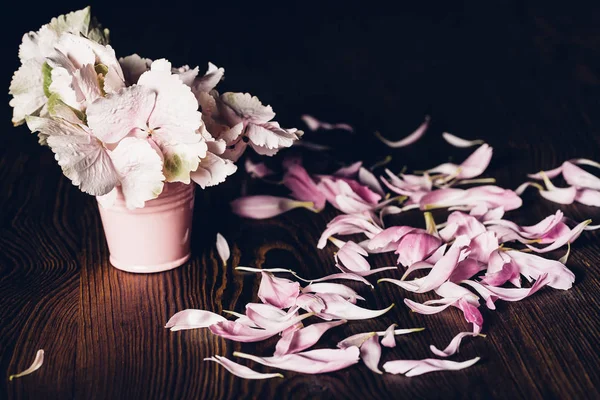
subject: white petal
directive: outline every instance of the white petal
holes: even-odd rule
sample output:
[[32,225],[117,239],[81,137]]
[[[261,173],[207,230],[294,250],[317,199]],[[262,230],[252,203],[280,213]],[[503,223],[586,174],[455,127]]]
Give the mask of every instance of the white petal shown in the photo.
[[14,125],[21,125],[24,121],[26,115],[35,115],[46,103],[47,99],[44,93],[43,87],[42,62],[33,59],[24,63],[14,74],[10,85],[9,92],[13,97],[10,101],[10,106],[13,107],[13,116],[12,121]]
[[47,141],[64,173],[70,180],[84,192],[98,196],[106,194],[112,190],[118,182],[118,177],[110,157],[101,142],[96,139],[85,127],[55,118],[49,118],[27,117],[28,127],[33,131],[39,131],[48,136]]
[[236,172],[237,166],[231,161],[220,157],[212,153],[208,152],[205,158],[201,159],[197,170],[191,173],[191,179],[203,188],[203,189],[210,186],[214,186],[225,181],[226,178]]
[[226,265],[228,260],[230,257],[230,249],[226,239],[224,238],[222,234],[218,233],[217,232],[216,241],[216,245],[217,251],[224,265]]
[[111,151],[111,158],[119,176],[124,197],[128,208],[139,208],[143,207],[146,201],[156,198],[162,192],[164,177],[162,170],[163,163],[160,156],[147,140],[138,138],[128,137],[120,142],[115,150]]

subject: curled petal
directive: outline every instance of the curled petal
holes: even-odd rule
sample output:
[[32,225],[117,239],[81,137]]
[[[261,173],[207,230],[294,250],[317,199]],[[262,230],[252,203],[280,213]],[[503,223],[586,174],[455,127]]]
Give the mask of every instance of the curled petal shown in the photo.
[[440,357],[448,357],[455,354],[459,351],[459,348],[463,338],[470,336],[477,336],[471,332],[461,332],[454,337],[449,344],[444,350],[440,350],[436,347],[434,345],[430,345],[430,350],[436,355]]
[[200,159],[196,170],[190,173],[190,178],[202,188],[214,186],[219,184],[225,181],[227,177],[231,175],[237,171],[237,166],[230,160],[221,157],[209,151],[206,156]]
[[287,354],[297,353],[311,347],[319,341],[322,335],[330,329],[346,323],[348,321],[342,320],[337,321],[325,322],[312,324],[304,328],[283,335],[281,339],[278,341],[274,355],[279,356]]
[[286,355],[269,357],[259,357],[244,353],[234,352],[234,356],[250,359],[261,364],[276,368],[310,374],[316,374],[336,371],[350,366],[358,362],[360,352],[358,348],[354,347],[344,349],[322,349]]
[[279,373],[260,373],[240,364],[234,362],[224,357],[218,355],[209,358],[205,358],[204,361],[212,361],[217,363],[221,365],[230,372],[236,376],[245,379],[268,379],[277,377],[279,378],[283,378],[283,375]]
[[398,255],[398,262],[405,266],[410,266],[425,259],[441,246],[442,242],[439,238],[429,234],[420,232],[409,233],[402,238],[396,251]]
[[[547,274],[549,279],[548,286],[558,289],[566,290],[571,288],[575,278],[574,273],[567,268],[564,264],[558,261],[543,258],[536,255],[513,250],[505,252],[511,259],[513,264],[518,268],[518,271],[528,279],[540,279],[541,275]],[[494,286],[488,279],[484,279],[487,284]]]
[[437,301],[441,305],[436,305],[434,306],[415,302],[409,299],[404,299],[404,303],[414,312],[421,314],[429,315],[436,314],[443,311],[451,306],[455,305],[459,300],[455,298],[448,298]]
[[379,310],[370,310],[359,307],[347,301],[341,296],[337,294],[320,294],[319,297],[324,301],[326,306],[324,311],[319,316],[326,319],[364,320],[378,317],[384,314],[394,307],[393,303],[387,308]]
[[569,162],[564,162],[563,167],[562,174],[567,184],[580,188],[585,188],[589,189],[600,190],[600,178],[595,176],[575,165]]
[[494,296],[500,299],[507,301],[519,301],[525,298],[530,296],[549,283],[550,281],[547,274],[542,274],[536,282],[529,288],[518,288],[514,289],[508,288],[495,287],[487,285],[483,285],[484,288]]
[[313,315],[312,313],[308,313],[292,318],[290,318],[285,326],[284,325],[278,326],[278,329],[269,330],[265,329],[256,329],[234,321],[223,321],[210,325],[209,328],[213,334],[223,337],[230,340],[241,342],[256,342],[264,340],[276,335],[283,330],[294,325],[303,320]]
[[40,368],[43,364],[44,360],[44,351],[45,350],[41,349],[37,351],[34,361],[30,366],[30,367],[23,371],[19,373],[15,374],[9,376],[9,381],[11,381],[15,378],[17,378],[28,375],[34,372]]
[[574,203],[577,193],[577,189],[573,186],[569,187],[563,188],[556,188],[556,187],[551,190],[540,190],[540,195],[546,199],[555,203],[568,205]]
[[389,147],[394,148],[400,148],[405,147],[416,142],[423,136],[427,129],[429,125],[430,121],[430,117],[426,115],[424,122],[412,133],[406,137],[398,141],[391,141],[385,138],[378,132],[375,133],[376,137]]
[[558,176],[562,173],[562,165],[558,167],[551,170],[543,171],[533,174],[528,174],[527,176],[532,179],[541,180],[545,179],[543,177],[545,176],[550,179],[552,179]]
[[[360,333],[352,335],[341,341],[336,346],[343,349],[348,348],[354,346],[359,347],[374,334],[380,337],[384,336],[388,333],[387,329],[386,331],[368,332]],[[393,335],[401,335],[419,332],[424,330],[424,328],[412,328],[408,329],[399,329],[393,330]]]
[[592,221],[589,219],[580,223],[575,227],[571,230],[563,231],[561,235],[556,238],[552,244],[543,248],[538,248],[528,244],[527,246],[532,250],[539,253],[545,253],[559,248],[568,243],[572,243],[584,231],[585,227],[591,223]]
[[252,162],[251,158],[247,158],[244,164],[246,172],[254,178],[263,178],[274,174],[274,172],[266,166],[263,162],[257,163]]
[[164,328],[170,328],[171,331],[202,328],[206,328],[216,323],[226,321],[224,317],[209,311],[194,309],[186,309],[173,315],[166,324]]
[[446,132],[442,134],[443,139],[454,147],[465,148],[485,143],[484,141],[479,139],[475,140],[467,140]]
[[219,233],[217,233],[216,240],[216,245],[217,251],[224,265],[226,265],[228,260],[230,257],[230,249],[226,239]]
[[396,344],[394,332],[396,325],[397,324],[392,324],[387,328],[383,337],[381,340],[381,344],[386,347],[391,348],[397,347],[396,346]]
[[346,285],[334,283],[311,283],[302,289],[302,293],[314,293],[318,294],[327,293],[338,294],[343,297],[347,300],[354,303],[358,300],[365,300],[358,293]]
[[363,257],[369,256],[368,255],[367,251],[352,241],[348,241],[341,247],[337,254],[337,257],[342,264],[348,269],[353,272],[362,272],[369,271],[371,267],[367,260]]
[[383,366],[383,369],[387,372],[393,374],[403,374],[408,377],[410,377],[436,371],[451,370],[459,370],[470,367],[479,361],[481,357],[475,357],[477,358],[462,362],[457,362],[446,360],[431,359],[417,360],[398,360],[386,362]]
[[306,208],[314,211],[314,204],[311,202],[304,202],[286,198],[264,195],[260,195],[256,196],[248,196],[239,198],[231,202],[231,206],[234,213],[242,217],[257,219],[265,219],[273,217],[296,208]]
[[309,128],[312,132],[320,129],[323,130],[345,130],[352,133],[355,130],[349,124],[343,123],[339,123],[333,124],[321,121],[318,120],[310,115],[304,114],[301,118]]
[[381,358],[381,348],[377,334],[374,332],[371,337],[364,341],[360,348],[360,356],[366,366],[375,373],[382,374],[382,371],[380,371],[378,365]]
[[493,149],[488,144],[483,144],[464,161],[460,166],[460,171],[456,179],[468,179],[476,177],[482,174],[487,168],[491,160]]

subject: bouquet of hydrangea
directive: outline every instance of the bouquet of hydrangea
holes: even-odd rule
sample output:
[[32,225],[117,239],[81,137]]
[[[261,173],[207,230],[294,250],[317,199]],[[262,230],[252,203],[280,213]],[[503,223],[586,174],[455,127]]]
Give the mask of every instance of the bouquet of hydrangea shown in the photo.
[[19,49],[20,67],[14,74],[10,87],[13,123],[20,126],[24,121],[32,132],[38,132],[39,142],[50,147],[65,175],[84,192],[96,196],[104,206],[109,206],[120,189],[128,208],[144,207],[145,202],[160,196],[165,182],[197,183],[203,188],[221,183],[237,169],[235,163],[249,145],[260,155],[273,156],[280,148],[289,147],[302,136],[302,130],[281,128],[273,119],[275,114],[270,106],[265,106],[255,97],[247,93],[219,93],[213,89],[223,79],[224,69],[209,63],[207,73],[198,77],[199,69],[186,66],[175,68],[165,59],[149,60],[135,54],[118,59],[108,41],[110,33],[92,18],[88,7],[53,19],[37,31],[25,34]]

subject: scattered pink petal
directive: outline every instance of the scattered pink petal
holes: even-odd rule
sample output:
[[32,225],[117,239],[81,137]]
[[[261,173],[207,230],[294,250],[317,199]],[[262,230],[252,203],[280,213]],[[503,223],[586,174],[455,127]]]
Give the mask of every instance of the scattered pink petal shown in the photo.
[[455,354],[459,351],[459,348],[463,338],[470,336],[477,336],[471,332],[461,332],[456,335],[451,341],[447,347],[443,350],[439,350],[436,346],[432,345],[430,346],[430,350],[436,355],[440,357],[447,357],[451,356]]
[[209,358],[205,358],[204,361],[212,361],[217,363],[221,365],[230,372],[236,376],[245,379],[268,379],[277,377],[281,378],[285,377],[279,373],[260,373],[251,369],[247,367],[234,362],[224,357],[218,355]]
[[577,189],[572,186],[571,187],[561,188],[554,188],[551,190],[543,190],[539,191],[540,195],[546,199],[555,203],[560,204],[566,204],[564,205],[572,204],[575,200],[577,193]]
[[206,328],[219,322],[227,321],[224,317],[209,311],[194,309],[186,309],[173,315],[166,324],[164,328],[170,328],[171,331],[202,328]]
[[289,167],[283,178],[283,184],[292,191],[292,196],[298,200],[303,201],[312,202],[317,210],[325,208],[326,198],[321,192],[313,180],[302,166],[298,164],[296,164]]
[[367,251],[352,241],[348,241],[340,248],[336,255],[337,259],[349,270],[352,272],[357,273],[363,272],[371,270],[371,267],[367,260],[363,257],[367,257],[368,255]]
[[302,293],[311,293],[322,294],[326,293],[337,294],[341,296],[352,303],[356,303],[356,300],[365,300],[362,296],[358,295],[358,293],[349,287],[345,285],[336,283],[312,283],[302,289]]
[[398,255],[398,263],[399,263],[405,266],[410,266],[425,259],[435,252],[442,244],[442,242],[439,238],[424,232],[412,232],[405,235],[399,242],[396,252]]
[[536,282],[529,288],[507,288],[495,287],[487,285],[482,285],[486,290],[494,296],[500,299],[507,301],[519,301],[533,294],[543,287],[547,285],[550,281],[547,274],[542,274]]
[[308,313],[289,319],[287,322],[286,326],[279,326],[278,329],[269,330],[263,329],[256,329],[234,321],[224,321],[211,325],[209,328],[213,334],[223,337],[230,340],[241,342],[256,342],[264,340],[276,335],[280,332],[288,327],[292,326],[314,314]]
[[479,361],[481,357],[475,357],[477,358],[462,362],[457,362],[446,360],[431,359],[417,360],[398,360],[386,362],[383,366],[383,368],[387,373],[396,374],[403,374],[408,377],[410,377],[436,371],[453,370],[459,370],[467,368],[473,365]]
[[279,215],[295,208],[306,208],[314,211],[314,204],[310,202],[297,201],[292,199],[265,195],[259,195],[257,196],[249,196],[239,198],[231,202],[231,206],[234,213],[238,216],[255,219],[264,219],[273,217]]
[[354,163],[344,167],[342,167],[332,174],[335,176],[338,177],[346,178],[350,178],[352,179],[357,177],[359,171],[362,167],[363,163],[362,161],[358,161]]
[[41,349],[37,351],[37,352],[34,360],[30,367],[23,371],[19,373],[15,374],[9,376],[9,381],[11,381],[15,378],[19,378],[30,374],[34,372],[40,368],[43,364],[44,360],[44,351],[45,350]]
[[315,323],[306,327],[284,335],[282,337],[278,342],[276,346],[275,356],[281,356],[287,354],[297,353],[311,347],[318,342],[323,334],[330,329],[346,323],[348,321],[342,320],[337,321]]
[[225,238],[219,233],[217,233],[216,240],[216,245],[217,251],[220,257],[223,262],[223,265],[227,265],[227,262],[230,257],[230,249],[228,244]]
[[430,117],[426,116],[424,121],[413,133],[402,139],[397,141],[391,141],[385,138],[378,132],[374,133],[376,137],[389,147],[394,148],[400,148],[405,147],[416,142],[423,136],[427,129],[429,125],[430,121]]
[[[354,346],[359,347],[374,333],[378,336],[384,336],[388,333],[387,329],[386,331],[371,332],[367,332],[355,334],[348,337],[338,343],[336,347],[344,349]],[[393,335],[401,335],[413,333],[423,331],[425,328],[412,328],[408,329],[397,329],[393,331]]]
[[358,233],[362,233],[373,236],[381,232],[381,228],[375,225],[368,218],[358,215],[341,215],[336,217],[328,223],[328,226],[322,234],[317,244],[317,249],[323,249],[327,243],[328,238],[336,234],[343,235],[349,235]]
[[251,162],[250,158],[246,158],[244,165],[246,171],[251,177],[256,178],[263,178],[274,174],[274,172],[266,166],[264,162],[257,163]]
[[386,347],[391,348],[397,347],[396,346],[396,342],[394,332],[396,325],[397,324],[392,324],[387,328],[383,337],[381,340],[381,344]]
[[575,199],[576,202],[589,206],[600,207],[600,191],[589,189],[578,189]]
[[375,318],[384,314],[394,307],[393,303],[387,308],[379,310],[372,310],[359,307],[346,300],[341,296],[337,294],[330,294],[324,293],[324,294],[317,295],[324,301],[326,306],[324,311],[319,314],[320,318],[330,319],[361,320]]
[[351,347],[347,349],[322,349],[286,355],[269,357],[260,357],[248,354],[238,352],[234,352],[234,356],[249,359],[264,365],[276,368],[310,374],[317,374],[335,371],[343,369],[355,364],[359,361],[360,350],[356,347]]
[[570,230],[563,230],[560,235],[556,237],[550,245],[543,248],[538,248],[528,244],[527,247],[536,252],[541,253],[545,253],[559,248],[568,243],[571,243],[578,238],[585,228],[588,225],[592,222],[590,218],[588,220],[581,222],[577,226]]
[[443,139],[451,145],[455,147],[464,148],[470,147],[484,143],[484,141],[479,139],[475,140],[467,140],[446,132],[442,134]]
[[[534,279],[539,280],[542,275],[546,274],[548,277],[548,286],[558,289],[567,290],[571,288],[575,278],[574,273],[567,268],[564,264],[558,261],[543,258],[534,254],[526,253],[514,250],[506,251],[506,255],[510,257],[512,261],[517,267],[520,273],[529,280]],[[486,283],[491,284],[486,279]]]
[[300,286],[299,282],[294,282],[287,279],[275,277],[271,274],[262,271],[262,275],[260,286],[258,292],[258,296],[263,302],[279,308],[288,308],[293,306],[299,294]]
[[333,124],[325,122],[320,121],[313,117],[309,115],[305,114],[301,118],[306,124],[311,131],[322,130],[345,130],[352,133],[355,130],[349,124],[341,123]]
[[381,348],[377,334],[373,332],[372,336],[363,342],[360,348],[360,356],[366,366],[372,371],[379,374],[382,374],[382,371],[380,371],[378,365],[381,358]]

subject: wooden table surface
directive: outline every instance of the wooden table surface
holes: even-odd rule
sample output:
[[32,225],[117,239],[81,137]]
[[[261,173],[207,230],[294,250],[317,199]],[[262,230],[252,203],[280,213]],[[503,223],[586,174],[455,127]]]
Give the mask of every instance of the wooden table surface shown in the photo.
[[[259,281],[255,275],[235,272],[232,266],[287,267],[312,278],[335,272],[331,248],[316,250],[316,240],[336,211],[329,207],[319,215],[299,210],[265,221],[240,220],[228,211],[227,202],[239,194],[243,170],[224,185],[197,194],[192,261],[173,271],[151,275],[134,275],[111,268],[95,200],[79,192],[61,173],[49,149],[39,147],[26,128],[11,127],[8,106],[3,106],[0,158],[0,371],[0,398],[62,399],[329,398],[542,398],[579,399],[600,397],[600,250],[598,233],[585,233],[573,247],[568,265],[576,274],[575,286],[567,292],[547,288],[519,303],[501,303],[494,313],[482,307],[486,337],[466,340],[457,359],[483,358],[480,363],[464,371],[433,373],[413,378],[374,374],[361,364],[338,372],[315,376],[287,372],[284,379],[245,381],[202,359],[217,354],[230,357],[235,350],[269,356],[276,340],[255,344],[240,344],[220,339],[206,330],[171,332],[162,327],[172,314],[186,308],[242,311],[245,304],[255,299]],[[295,8],[280,16],[265,14],[252,17],[241,10],[227,17],[228,29],[210,15],[202,33],[190,34],[200,26],[196,15],[150,3],[138,18],[132,5],[118,13],[99,4],[93,11],[111,30],[113,44],[121,56],[136,51],[154,59],[166,54],[176,64],[214,62],[227,68],[222,90],[248,90],[274,106],[284,126],[300,125],[299,116],[307,112],[325,120],[350,122],[359,129],[355,136],[338,133],[306,134],[307,139],[335,145],[339,160],[373,162],[391,153],[394,157],[392,169],[419,169],[468,154],[444,144],[439,135],[444,131],[471,138],[483,138],[496,148],[488,174],[497,178],[500,186],[514,188],[525,179],[525,173],[552,167],[572,157],[600,158],[600,10],[545,9],[532,5],[470,6],[463,9],[408,9],[399,17],[378,9],[380,16],[332,16],[317,9],[302,17]],[[329,333],[322,343],[329,345],[352,333],[384,329],[393,321],[401,327],[426,327],[424,332],[399,338],[396,349],[385,349],[383,360],[429,357],[429,344],[443,346],[466,325],[458,309],[431,316],[412,314],[401,302],[407,293],[392,285],[377,285],[373,291],[358,287],[370,308],[382,308],[394,302],[400,305],[379,319],[350,323]],[[600,223],[600,209],[580,206],[556,206],[527,191],[523,208],[509,215],[518,222],[535,222],[560,207],[568,217]],[[17,46],[24,31],[76,6],[45,4],[26,23],[23,16],[5,37],[11,50],[4,53],[10,70],[16,69]],[[374,140],[373,131],[400,138],[414,129],[428,113],[434,120],[426,138],[412,147],[391,152]],[[8,383],[7,375],[28,367],[38,349],[46,349],[44,367],[31,375]],[[227,267],[220,266],[213,242],[219,230],[232,244],[232,259]],[[162,30],[145,23],[132,27],[127,21],[152,15],[168,22]],[[391,254],[374,258],[374,267],[395,262]],[[18,4],[9,19],[24,14],[27,4]],[[264,193],[270,187],[250,185],[249,191]],[[11,70],[1,78],[7,84]],[[401,276],[395,271],[380,276]],[[422,301],[430,295],[413,295]]]

